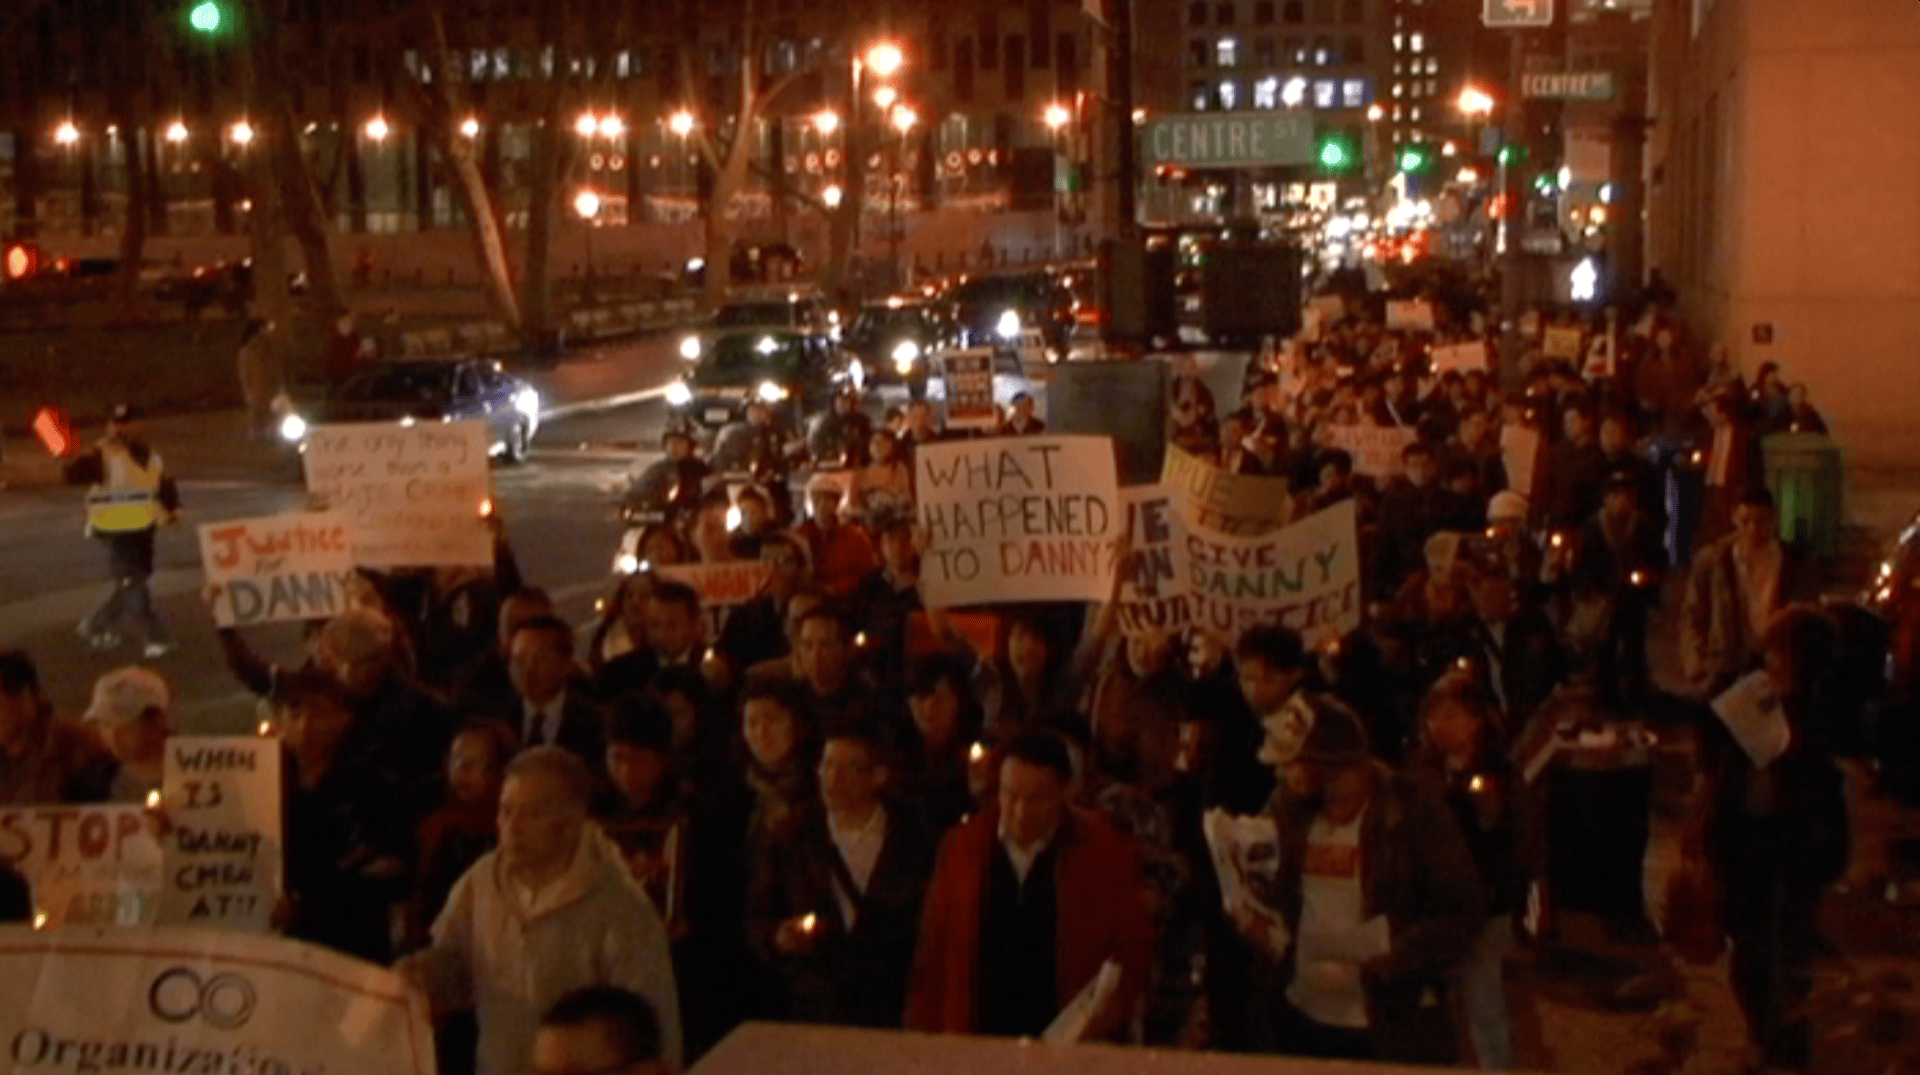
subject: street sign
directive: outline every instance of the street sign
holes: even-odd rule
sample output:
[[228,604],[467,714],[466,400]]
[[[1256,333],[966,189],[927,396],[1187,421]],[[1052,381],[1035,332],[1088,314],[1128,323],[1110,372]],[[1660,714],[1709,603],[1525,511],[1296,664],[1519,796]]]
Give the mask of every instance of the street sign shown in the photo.
[[1157,118],[1149,126],[1143,143],[1149,166],[1167,166],[1191,169],[1226,169],[1309,164],[1317,160],[1312,117],[1303,114],[1251,113],[1177,114]]
[[1522,96],[1528,98],[1574,101],[1608,101],[1613,99],[1615,92],[1613,74],[1606,71],[1591,72],[1527,73],[1522,75]]
[[1482,18],[1485,25],[1492,28],[1546,27],[1553,25],[1553,0],[1486,0]]

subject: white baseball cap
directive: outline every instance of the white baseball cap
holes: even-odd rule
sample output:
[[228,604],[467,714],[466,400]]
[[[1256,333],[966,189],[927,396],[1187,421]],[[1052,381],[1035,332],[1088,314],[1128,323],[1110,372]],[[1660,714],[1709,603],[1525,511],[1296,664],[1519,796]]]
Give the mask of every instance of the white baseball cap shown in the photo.
[[88,721],[112,727],[136,721],[149,710],[169,711],[171,707],[171,692],[164,678],[157,673],[145,668],[129,666],[105,674],[96,681],[90,706],[85,716]]

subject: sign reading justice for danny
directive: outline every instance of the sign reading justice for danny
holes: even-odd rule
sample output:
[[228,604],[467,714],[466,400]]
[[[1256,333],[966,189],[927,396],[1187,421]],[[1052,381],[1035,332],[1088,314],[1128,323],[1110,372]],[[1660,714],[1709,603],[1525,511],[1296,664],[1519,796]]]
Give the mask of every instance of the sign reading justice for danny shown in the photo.
[[212,523],[199,527],[202,558],[217,627],[332,617],[347,607],[347,583],[353,571],[353,548],[346,520],[332,513],[296,513],[287,515]]
[[1112,589],[1114,544],[1126,520],[1119,502],[1112,442],[1106,437],[1042,436],[927,444],[917,450],[915,463],[919,518],[931,542],[923,560],[924,593],[930,608],[1012,601],[1089,601],[1106,599]]

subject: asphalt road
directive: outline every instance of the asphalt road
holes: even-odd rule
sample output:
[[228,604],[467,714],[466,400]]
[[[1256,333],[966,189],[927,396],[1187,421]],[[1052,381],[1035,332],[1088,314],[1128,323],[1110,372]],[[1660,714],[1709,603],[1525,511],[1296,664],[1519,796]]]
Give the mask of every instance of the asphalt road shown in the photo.
[[[656,456],[666,408],[656,400],[556,419],[543,429],[529,463],[495,470],[495,497],[517,555],[530,581],[554,593],[568,619],[583,625],[591,619],[595,600],[610,587],[610,563],[621,532],[614,505],[629,469]],[[32,653],[62,714],[84,713],[93,679],[112,668],[141,659],[131,642],[115,652],[95,652],[77,635],[76,626],[106,595],[103,547],[83,536],[80,492],[57,488],[9,492],[0,498],[0,647],[24,646]],[[184,481],[182,524],[162,533],[153,585],[157,607],[179,647],[153,664],[172,679],[185,731],[219,735],[249,729],[255,720],[253,701],[226,672],[200,592],[201,580],[196,534],[197,524],[298,509],[303,492],[291,481]],[[298,659],[297,629],[271,626],[248,635],[263,652],[286,659]]]

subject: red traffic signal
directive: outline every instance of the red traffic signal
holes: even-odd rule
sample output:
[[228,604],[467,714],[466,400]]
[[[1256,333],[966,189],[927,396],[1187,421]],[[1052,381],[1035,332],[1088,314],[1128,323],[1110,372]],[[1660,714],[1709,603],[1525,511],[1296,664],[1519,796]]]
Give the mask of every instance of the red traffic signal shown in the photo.
[[40,252],[37,246],[31,243],[20,242],[7,245],[0,259],[0,276],[9,281],[23,280],[37,273],[40,267]]

